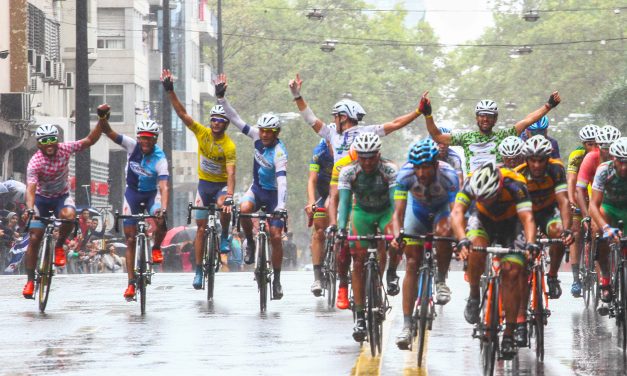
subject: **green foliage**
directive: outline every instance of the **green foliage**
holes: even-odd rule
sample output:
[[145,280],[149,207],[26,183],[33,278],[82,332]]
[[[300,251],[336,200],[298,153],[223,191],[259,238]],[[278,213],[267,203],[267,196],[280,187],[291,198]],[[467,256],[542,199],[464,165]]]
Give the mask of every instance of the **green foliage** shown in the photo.
[[623,76],[622,78],[617,79],[613,85],[609,86],[601,93],[600,97],[595,106],[593,112],[599,119],[607,123],[615,126],[622,130],[623,134],[627,134],[627,76]]

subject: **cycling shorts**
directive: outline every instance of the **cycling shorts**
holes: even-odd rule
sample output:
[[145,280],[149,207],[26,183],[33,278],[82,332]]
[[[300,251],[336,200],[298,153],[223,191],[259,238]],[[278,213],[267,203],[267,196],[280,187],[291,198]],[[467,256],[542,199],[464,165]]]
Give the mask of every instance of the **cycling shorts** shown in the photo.
[[[61,210],[67,207],[71,208],[75,210],[75,205],[74,201],[70,195],[67,192],[66,194],[53,198],[44,197],[36,194],[35,197],[35,208],[34,206],[35,215],[47,217],[51,211],[57,219],[59,218]],[[46,226],[40,221],[36,220],[32,220],[30,226],[32,228],[42,229]]]
[[[435,208],[429,208],[420,205],[416,205],[411,196],[409,195],[406,208],[403,226],[405,233],[418,235],[433,232],[433,226],[441,220],[450,216],[450,205],[447,203],[441,205]],[[421,245],[422,241],[407,238],[405,241],[407,245]]]
[[[141,204],[143,204],[150,214],[154,215],[161,207],[161,196],[158,190],[143,192],[145,191],[137,191],[131,188],[127,187],[124,194],[123,215],[140,214],[141,210]],[[137,220],[131,219],[125,219],[123,222],[124,226],[134,226],[137,222]]]
[[[512,217],[498,222],[493,221],[479,212],[475,210],[470,216],[468,220],[466,236],[471,240],[478,237],[484,238],[491,245],[497,244],[502,247],[514,247],[520,249],[524,248],[525,242],[522,236],[522,226],[517,216]],[[524,266],[526,263],[525,257],[521,254],[507,254],[500,259],[503,261],[510,261]]]
[[[206,206],[217,202],[218,198],[226,194],[227,190],[227,184],[224,182],[211,182],[204,180],[199,180],[194,206]],[[208,211],[204,210],[195,210],[195,220],[202,220],[207,219]]]
[[[602,210],[607,216],[608,221],[610,226],[614,227],[618,226],[618,220],[622,220],[627,227],[627,208],[618,208],[614,206],[603,203],[602,206]],[[625,229],[622,230],[625,231]]]
[[[355,204],[352,211],[351,228],[351,235],[365,235],[374,234],[378,227],[379,233],[384,233],[384,229],[388,224],[392,218],[393,210],[392,206],[380,212],[367,212],[361,209],[359,205]],[[370,243],[366,241],[360,241],[360,247],[363,249],[367,249]],[[356,250],[354,242],[350,242],[351,254],[354,254]]]
[[313,219],[322,219],[327,217],[326,211],[326,201],[327,197],[318,197],[315,203],[313,204],[316,206],[316,210],[313,215]]
[[545,235],[548,235],[550,226],[556,223],[562,224],[560,211],[555,204],[554,206],[545,208],[537,212],[534,212],[534,218],[536,225],[543,231]]
[[[265,190],[255,185],[252,185],[242,198],[242,202],[249,202],[253,203],[254,207],[253,211],[255,212],[259,210],[261,206],[266,206],[266,213],[273,213],[278,203],[278,191],[274,190]],[[283,220],[276,218],[269,221],[270,226],[275,227],[283,227]]]

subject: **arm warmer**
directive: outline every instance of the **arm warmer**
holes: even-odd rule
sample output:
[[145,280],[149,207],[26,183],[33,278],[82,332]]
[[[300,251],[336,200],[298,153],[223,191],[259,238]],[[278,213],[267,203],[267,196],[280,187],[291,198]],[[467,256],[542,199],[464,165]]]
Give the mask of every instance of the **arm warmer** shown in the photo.
[[316,122],[317,118],[309,106],[305,109],[306,110],[300,111],[301,116],[304,120],[307,123],[311,126],[314,126]]

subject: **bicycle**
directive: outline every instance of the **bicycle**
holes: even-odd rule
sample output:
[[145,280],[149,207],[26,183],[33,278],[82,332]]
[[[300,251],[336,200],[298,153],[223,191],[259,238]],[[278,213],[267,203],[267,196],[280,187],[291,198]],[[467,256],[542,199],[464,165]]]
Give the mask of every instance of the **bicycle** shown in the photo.
[[513,253],[523,253],[526,251],[512,248],[504,248],[497,245],[496,246],[484,247],[472,246],[472,252],[482,252],[487,254],[484,273],[481,279],[481,289],[482,293],[480,307],[481,316],[479,321],[474,327],[472,337],[480,339],[480,349],[484,375],[493,375],[498,353],[500,360],[499,333],[501,330],[503,318],[502,316],[500,282],[501,255]]
[[204,278],[203,279],[202,290],[206,287],[207,293],[207,300],[212,302],[215,282],[215,275],[218,271],[220,267],[220,258],[219,254],[220,240],[218,228],[218,221],[216,213],[223,211],[214,202],[207,207],[199,206],[193,206],[192,202],[189,202],[188,207],[187,224],[191,224],[191,214],[193,210],[199,210],[208,211],[207,223],[204,228],[204,233],[202,245],[203,255],[202,261]]
[[419,369],[422,365],[422,361],[424,349],[424,344],[426,336],[426,331],[432,329],[433,321],[437,315],[435,311],[433,295],[433,286],[436,273],[437,263],[435,259],[435,250],[433,247],[433,241],[444,241],[455,242],[456,238],[448,237],[434,236],[432,232],[424,235],[405,234],[401,228],[399,239],[399,245],[404,238],[424,241],[423,246],[423,255],[421,264],[417,271],[418,277],[418,293],[416,299],[412,317],[411,336],[408,349],[412,351],[412,345],[415,337],[418,336],[418,342],[417,361]]
[[78,219],[56,219],[51,211],[49,217],[35,216],[33,210],[28,211],[29,217],[25,231],[28,232],[32,219],[42,222],[45,226],[44,233],[41,244],[38,251],[37,262],[35,270],[35,291],[38,297],[38,304],[40,312],[44,313],[46,308],[49,296],[52,280],[55,273],[54,265],[55,241],[53,238],[53,234],[55,227],[63,223],[74,224],[73,238],[77,237],[78,225]]
[[[612,274],[611,283],[613,293],[612,302],[610,310],[610,317],[616,318],[616,325],[621,328],[622,340],[622,348],[624,353],[627,349],[627,235],[617,241],[610,244],[610,262]],[[623,228],[623,221],[618,221],[618,227],[622,232]]]
[[533,259],[530,272],[529,279],[530,296],[527,309],[528,341],[528,346],[531,347],[531,338],[535,336],[536,356],[542,362],[544,358],[544,327],[548,322],[548,318],[551,313],[548,307],[548,295],[544,278],[547,262],[547,247],[552,244],[564,244],[561,239],[538,238],[538,243],[543,245],[542,249]]
[[[241,213],[235,209],[233,215],[236,219],[237,232],[241,231],[240,218],[255,218],[259,219],[259,229],[256,235],[255,240],[256,258],[254,274],[258,287],[260,299],[260,311],[265,312],[267,308],[268,290],[270,290],[270,300],[273,300],[272,289],[268,288],[273,274],[268,240],[269,236],[267,228],[267,223],[268,219],[275,219],[277,216],[271,213],[266,213],[266,207],[263,205],[257,213]],[[287,233],[287,213],[282,213],[278,216],[283,219],[283,230]]]
[[[134,261],[134,278],[138,293],[140,296],[140,309],[142,316],[146,312],[146,286],[151,284],[151,279],[154,274],[152,266],[152,256],[150,240],[147,234],[148,225],[146,222],[147,219],[157,219],[157,216],[144,214],[144,205],[140,205],[142,209],[139,214],[121,215],[116,211],[114,215],[114,230],[119,233],[119,228],[118,223],[120,219],[131,219],[137,221],[136,226],[137,227]],[[136,301],[137,297],[132,299]]]
[[596,255],[596,246],[598,239],[598,234],[596,234],[593,240],[591,228],[591,217],[585,217],[582,221],[582,227],[585,228],[583,236],[583,263],[580,269],[580,279],[582,283],[582,290],[585,307],[588,308],[592,297],[593,297],[594,307],[598,306],[599,294],[599,284],[598,277],[595,265]]
[[368,258],[364,265],[366,273],[365,283],[366,295],[365,302],[366,324],[371,353],[373,357],[382,352],[382,324],[387,313],[391,308],[388,301],[386,292],[383,286],[377,258],[377,242],[381,240],[388,242],[393,240],[393,235],[374,234],[366,235],[348,235],[346,236],[338,234],[338,239],[344,239],[348,241],[368,241],[369,245],[367,249]]
[[325,245],[325,254],[322,266],[322,281],[323,293],[327,298],[328,307],[332,309],[335,304],[337,290],[336,289],[337,283],[336,254],[336,250],[335,248],[337,243],[336,238],[337,229],[333,229],[328,233],[326,234]]

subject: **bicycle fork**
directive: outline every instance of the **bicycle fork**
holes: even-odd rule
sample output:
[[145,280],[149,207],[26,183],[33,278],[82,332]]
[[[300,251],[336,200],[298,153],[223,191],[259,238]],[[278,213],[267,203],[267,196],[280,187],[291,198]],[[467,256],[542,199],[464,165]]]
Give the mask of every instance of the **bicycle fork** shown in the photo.
[[[256,244],[256,249],[258,253],[256,258],[255,271],[255,279],[257,282],[259,290],[263,288],[264,279],[265,277],[265,283],[270,284],[272,280],[272,276],[273,272],[270,263],[268,249],[269,244],[268,243],[267,236],[264,232],[259,232],[257,237]],[[270,300],[273,300],[273,292],[272,288],[269,288],[269,292]]]

